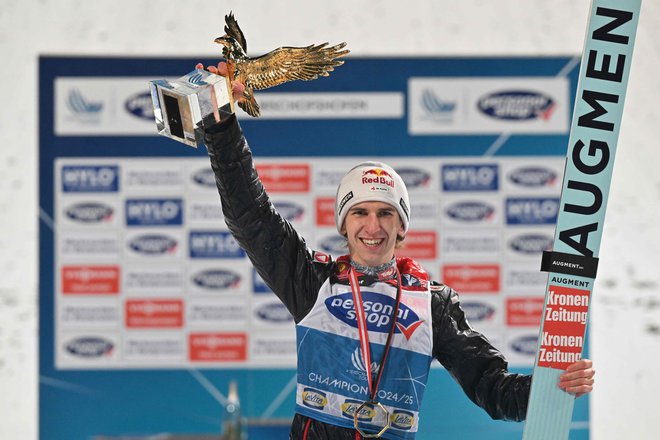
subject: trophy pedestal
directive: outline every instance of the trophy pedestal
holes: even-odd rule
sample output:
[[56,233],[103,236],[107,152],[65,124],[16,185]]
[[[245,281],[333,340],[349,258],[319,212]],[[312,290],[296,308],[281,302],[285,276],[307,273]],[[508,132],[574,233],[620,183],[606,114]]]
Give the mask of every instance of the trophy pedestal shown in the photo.
[[195,70],[171,82],[163,79],[150,81],[151,94],[158,133],[182,143],[195,148],[203,143],[204,129],[224,119],[235,112],[230,82],[228,78],[210,73],[204,70]]

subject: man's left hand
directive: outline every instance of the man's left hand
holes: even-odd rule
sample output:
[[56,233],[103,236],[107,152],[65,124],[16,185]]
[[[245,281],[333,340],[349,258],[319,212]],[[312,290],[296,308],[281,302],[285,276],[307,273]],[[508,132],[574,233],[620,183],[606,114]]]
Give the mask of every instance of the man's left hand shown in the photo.
[[591,360],[587,359],[582,359],[572,364],[566,369],[565,373],[560,376],[560,381],[558,386],[565,391],[578,397],[579,397],[592,391],[593,389],[595,370],[592,368],[593,364]]

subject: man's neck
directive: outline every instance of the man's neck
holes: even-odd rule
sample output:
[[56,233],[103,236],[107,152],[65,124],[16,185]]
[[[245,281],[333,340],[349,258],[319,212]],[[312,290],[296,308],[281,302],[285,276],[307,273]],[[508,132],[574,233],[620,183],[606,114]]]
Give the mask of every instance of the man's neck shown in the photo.
[[352,259],[350,261],[351,266],[360,273],[371,276],[381,281],[385,281],[396,277],[396,270],[392,270],[396,268],[396,259],[393,257],[390,261],[377,266],[369,266],[361,264],[356,262]]

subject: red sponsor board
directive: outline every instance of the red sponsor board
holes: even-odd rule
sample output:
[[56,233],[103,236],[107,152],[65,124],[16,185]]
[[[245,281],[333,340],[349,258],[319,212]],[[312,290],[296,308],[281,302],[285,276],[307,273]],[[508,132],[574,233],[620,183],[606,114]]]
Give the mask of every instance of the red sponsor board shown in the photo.
[[127,328],[179,328],[183,326],[183,320],[184,308],[183,301],[178,299],[137,299],[135,300],[127,300],[125,304],[125,322]]
[[318,197],[315,202],[316,222],[316,226],[335,226],[335,219],[334,212],[335,198],[331,197]]
[[247,357],[247,335],[244,333],[191,333],[188,338],[189,344],[189,361],[224,362],[231,362],[246,361]]
[[495,264],[448,264],[443,266],[442,270],[443,278],[443,283],[451,287],[460,293],[498,293],[500,289],[500,266]]
[[282,192],[309,192],[310,188],[310,168],[308,164],[257,164],[256,169],[266,190],[271,193]]
[[544,299],[541,297],[514,297],[506,299],[506,322],[508,326],[513,326],[538,327],[540,326],[544,303]]
[[408,231],[405,238],[400,254],[413,259],[437,259],[437,231]]
[[120,271],[119,266],[63,266],[61,269],[61,290],[63,294],[82,295],[115,295],[119,293],[120,287]]
[[567,287],[550,285],[543,320],[543,328],[540,344],[538,366],[564,370],[571,364],[580,359],[583,347],[590,299],[590,291],[571,288]]

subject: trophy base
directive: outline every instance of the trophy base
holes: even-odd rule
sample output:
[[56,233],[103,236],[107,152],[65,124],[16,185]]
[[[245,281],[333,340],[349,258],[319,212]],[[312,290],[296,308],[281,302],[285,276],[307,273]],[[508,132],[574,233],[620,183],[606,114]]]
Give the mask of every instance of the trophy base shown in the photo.
[[165,136],[195,148],[203,143],[204,129],[224,119],[234,113],[234,106],[229,79],[204,70],[198,69],[172,81],[162,79],[150,81],[150,88],[155,118],[158,134]]

